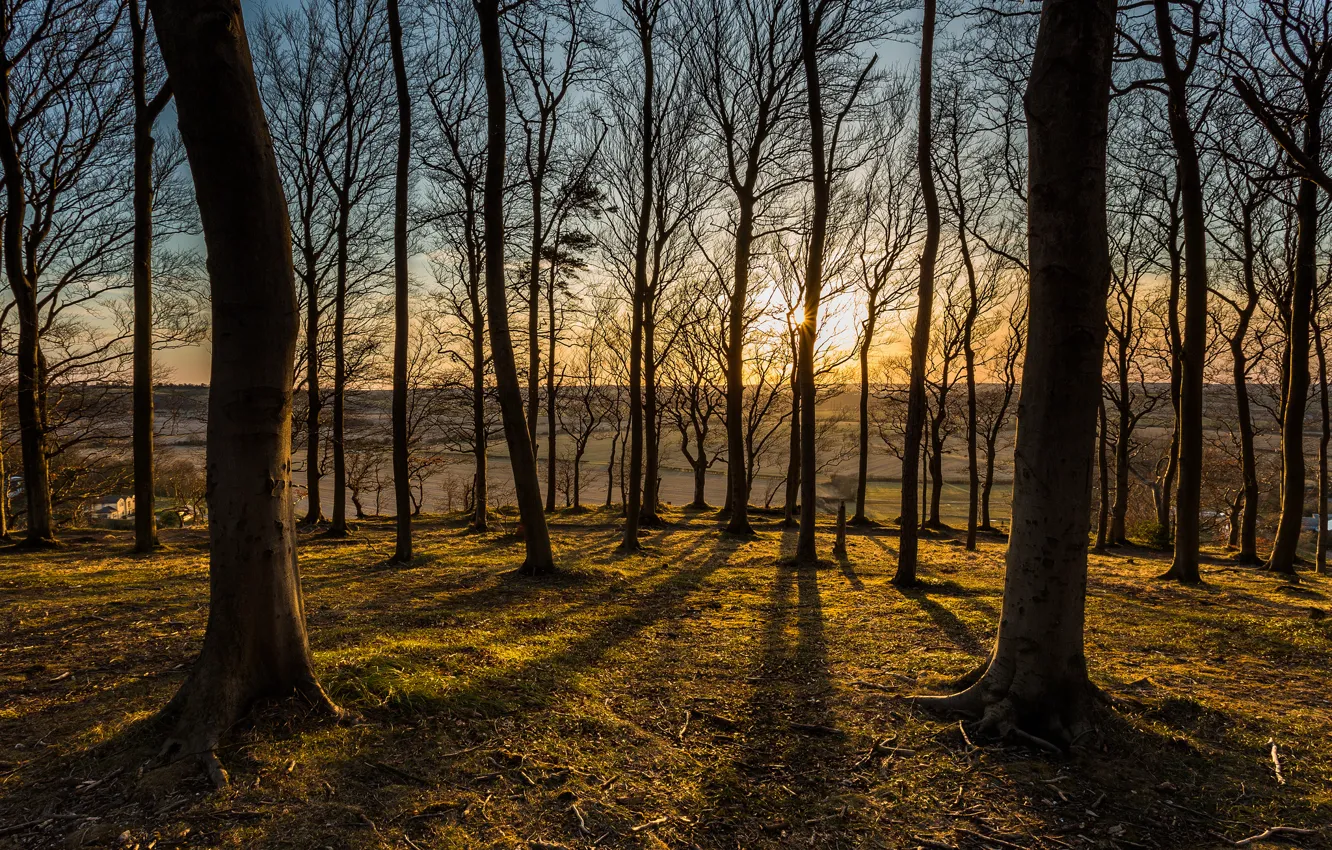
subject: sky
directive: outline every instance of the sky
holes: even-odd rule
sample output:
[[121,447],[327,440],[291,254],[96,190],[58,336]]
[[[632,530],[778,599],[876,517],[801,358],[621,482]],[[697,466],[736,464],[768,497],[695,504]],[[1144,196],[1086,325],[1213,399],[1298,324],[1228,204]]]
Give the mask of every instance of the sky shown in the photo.
[[[164,380],[169,383],[184,384],[206,384],[209,380],[211,350],[207,343],[161,351],[156,358],[158,366],[170,371]],[[247,31],[252,32],[264,11],[272,9],[287,9],[299,6],[301,0],[241,0]],[[915,49],[902,42],[886,41],[880,51],[880,61],[895,65],[911,60]],[[169,110],[163,114],[162,120],[174,122],[174,110]],[[415,269],[412,276],[417,277],[422,272]],[[854,339],[854,330],[850,330],[850,336]],[[201,242],[201,237],[191,237]]]

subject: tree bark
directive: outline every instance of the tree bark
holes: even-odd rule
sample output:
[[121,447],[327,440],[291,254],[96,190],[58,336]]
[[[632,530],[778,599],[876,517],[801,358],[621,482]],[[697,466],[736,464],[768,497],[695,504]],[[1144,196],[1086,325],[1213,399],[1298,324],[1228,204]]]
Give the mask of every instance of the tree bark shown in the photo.
[[1206,227],[1198,152],[1188,107],[1187,74],[1177,61],[1174,32],[1168,0],[1153,0],[1163,71],[1167,82],[1169,123],[1176,156],[1183,211],[1185,265],[1185,308],[1183,342],[1180,352],[1179,473],[1176,495],[1174,554],[1171,566],[1163,577],[1189,584],[1200,583],[1199,562],[1201,495],[1203,450],[1203,398],[1206,337],[1208,281]]
[[473,4],[478,17],[487,98],[487,154],[484,206],[485,279],[492,359],[494,364],[496,388],[511,464],[526,553],[521,572],[530,575],[543,575],[555,571],[553,554],[541,499],[533,443],[527,430],[508,319],[504,248],[505,241],[503,204],[506,137],[506,88],[503,67],[499,0],[477,0]]
[[1110,274],[1106,216],[1106,155],[1109,98],[1116,9],[1113,0],[1047,0],[1043,8],[1026,98],[1029,133],[1029,178],[1028,229],[1031,281],[1028,346],[1019,405],[1012,522],[999,633],[989,660],[970,677],[971,685],[956,695],[926,699],[925,704],[981,717],[976,731],[1019,732],[1065,748],[1089,727],[1088,714],[1094,689],[1088,678],[1084,650],[1084,623],[1092,474]]
[[191,168],[204,231],[212,296],[212,358],[207,441],[210,554],[210,611],[202,651],[184,684],[163,712],[176,721],[171,744],[179,754],[209,753],[222,735],[258,701],[295,695],[326,710],[337,712],[316,681],[308,643],[296,555],[290,461],[294,356],[299,325],[286,205],[257,87],[238,0],[149,0],[159,41],[177,103],[178,123]]
[[[1287,392],[1283,409],[1281,446],[1283,463],[1280,516],[1271,553],[1266,564],[1268,570],[1293,578],[1304,509],[1305,488],[1304,427],[1310,379],[1309,370],[1310,327],[1317,272],[1316,259],[1319,208],[1317,184],[1305,178],[1300,183],[1296,202],[1297,236],[1289,340],[1287,350]],[[1303,148],[1306,158],[1317,163],[1321,156],[1322,104],[1316,101],[1306,105]]]
[[409,316],[408,223],[410,150],[411,144],[411,100],[407,77],[398,0],[387,0],[389,29],[398,113],[399,130],[396,155],[394,226],[394,330],[392,426],[396,524],[394,562],[404,564],[412,560],[411,496],[409,475],[407,358],[408,354]]
[[1108,475],[1109,471],[1107,445],[1108,441],[1105,401],[1103,397],[1099,400],[1098,415],[1098,432],[1097,439],[1098,461],[1099,503],[1096,544],[1094,548],[1098,551],[1104,550],[1108,542],[1107,526],[1110,513],[1109,508],[1109,486]]
[[898,562],[893,583],[900,587],[915,585],[918,558],[919,510],[917,491],[926,402],[925,383],[934,294],[934,278],[941,227],[939,204],[934,178],[932,158],[932,67],[936,9],[936,0],[924,0],[918,111],[917,165],[926,217],[926,234],[921,256],[917,307],[911,345],[911,370],[902,465],[901,508]]
[[155,510],[154,439],[152,280],[153,213],[153,123],[171,96],[166,86],[149,101],[147,93],[146,21],[141,15],[139,0],[129,0],[129,14],[131,26],[132,80],[134,107],[134,155],[133,193],[134,227],[132,258],[134,303],[133,344],[133,449],[135,505],[135,552],[148,553],[158,547]]
[[1327,508],[1329,493],[1328,454],[1329,442],[1332,438],[1332,416],[1330,416],[1326,358],[1321,326],[1314,322],[1314,342],[1318,365],[1321,427],[1318,460],[1318,506],[1316,514],[1318,520],[1315,573],[1327,574],[1328,521]]
[[1240,435],[1241,461],[1243,480],[1243,509],[1239,525],[1237,563],[1258,564],[1260,560],[1257,553],[1257,526],[1259,503],[1259,489],[1253,420],[1247,383],[1248,365],[1244,344],[1250,322],[1258,301],[1258,295],[1254,272],[1256,249],[1253,240],[1251,207],[1246,206],[1244,211],[1243,230],[1244,249],[1243,272],[1247,300],[1240,312],[1236,328],[1230,340],[1232,360],[1232,377],[1236,398],[1236,409]]
[[801,476],[801,415],[800,382],[798,378],[800,353],[798,342],[793,351],[795,363],[791,378],[791,406],[789,426],[788,466],[785,487],[785,497],[783,525],[790,528],[798,527],[799,523],[796,514],[799,499]]
[[823,262],[831,196],[826,146],[820,72],[818,66],[820,20],[811,16],[810,0],[800,0],[802,36],[802,62],[805,70],[810,152],[813,167],[812,192],[813,203],[804,286],[803,319],[798,329],[799,353],[797,367],[801,420],[800,447],[800,527],[798,532],[795,558],[797,562],[813,564],[817,561],[815,518],[817,505],[816,389],[814,377],[814,360],[823,278]]
[[[749,482],[744,431],[744,338],[745,308],[748,298],[748,285],[755,221],[755,201],[751,192],[747,189],[737,193],[738,210],[734,251],[733,286],[728,311],[726,349],[726,391],[727,461],[728,489],[724,505],[729,506],[729,519],[725,530],[730,534],[750,536],[754,533],[748,517]],[[751,161],[750,174],[756,169]]]
[[648,283],[648,257],[651,214],[653,206],[655,123],[655,74],[652,37],[654,21],[649,10],[636,7],[634,14],[642,60],[644,64],[643,97],[640,114],[642,195],[636,223],[629,374],[629,472],[625,527],[620,551],[633,552],[642,549],[638,537],[642,512],[644,435],[643,382],[643,329]]
[[[546,294],[548,323],[547,334],[548,351],[546,377],[546,398],[548,431],[547,440],[548,446],[547,479],[545,510],[553,513],[556,505],[557,471],[558,405],[555,369],[556,329],[556,309],[555,305],[557,261],[552,257],[549,281]],[[558,250],[560,235],[557,227],[554,244]]]
[[[17,400],[24,496],[27,508],[27,527],[22,545],[39,549],[56,545],[51,499],[45,428],[41,399],[42,376],[37,282],[24,267],[24,229],[27,210],[24,169],[13,125],[9,71],[11,61],[0,44],[0,60],[6,71],[0,75],[0,107],[5,111],[0,120],[0,159],[5,179],[7,213],[4,217],[3,255],[6,277],[13,293],[19,328],[17,344]],[[9,12],[0,10],[0,30],[8,32],[10,28]]]
[[851,525],[867,525],[872,524],[866,513],[866,504],[869,452],[869,407],[870,393],[869,354],[873,341],[878,311],[877,290],[873,290],[868,300],[866,320],[863,327],[863,335],[859,352],[860,382],[858,412],[858,452],[857,485],[854,516],[850,520]]

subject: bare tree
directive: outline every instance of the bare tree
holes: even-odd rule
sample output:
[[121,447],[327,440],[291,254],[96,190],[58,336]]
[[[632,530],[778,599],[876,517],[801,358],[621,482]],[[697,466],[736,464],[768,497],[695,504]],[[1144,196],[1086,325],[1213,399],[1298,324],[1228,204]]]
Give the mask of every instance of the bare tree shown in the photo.
[[899,586],[915,585],[918,556],[918,493],[920,452],[925,414],[925,375],[933,308],[935,267],[941,230],[941,220],[932,159],[933,135],[933,108],[932,104],[933,56],[936,21],[936,0],[924,0],[920,60],[917,145],[917,165],[925,211],[926,232],[920,259],[916,314],[911,345],[911,368],[902,464],[900,536],[897,567],[893,582]]
[[969,677],[966,689],[956,695],[926,699],[926,705],[979,716],[979,731],[1020,732],[1051,747],[1068,747],[1088,726],[1088,710],[1094,691],[1087,674],[1083,640],[1091,482],[1109,275],[1105,211],[1106,153],[1111,66],[1115,28],[1115,4],[1109,1],[1051,0],[1045,3],[1025,102],[1029,124],[1031,318],[1016,449],[1013,509],[1000,631],[990,657]]
[[200,658],[163,713],[176,721],[170,747],[178,756],[201,755],[216,783],[226,781],[213,753],[220,737],[259,700],[301,695],[305,704],[337,712],[314,676],[297,568],[290,468],[293,369],[299,322],[286,205],[254,75],[239,2],[235,0],[153,1],[150,6],[177,107],[178,122],[188,155],[203,223],[213,294],[213,340],[208,422],[208,468],[211,595],[209,619]]
[[509,325],[504,263],[504,185],[506,134],[506,96],[503,63],[499,0],[475,0],[474,6],[479,24],[486,94],[487,150],[483,205],[486,295],[491,347],[498,399],[513,472],[514,484],[527,553],[521,571],[530,575],[542,575],[555,571],[554,559],[542,504],[532,443],[525,426],[522,400]]
[[[1270,0],[1254,11],[1251,27],[1255,32],[1255,51],[1230,50],[1236,62],[1244,64],[1248,79],[1237,76],[1233,79],[1242,99],[1296,165],[1300,179],[1295,209],[1298,225],[1291,302],[1282,426],[1282,459],[1281,514],[1266,569],[1293,578],[1304,507],[1305,475],[1303,436],[1309,381],[1309,335],[1317,273],[1316,251],[1319,213],[1318,190],[1320,184],[1332,195],[1332,183],[1322,165],[1324,112],[1332,95],[1332,10],[1326,4],[1296,0]],[[1302,140],[1295,142],[1293,127],[1299,124]],[[1258,63],[1270,57],[1266,66]]]
[[411,111],[411,93],[409,89],[398,0],[386,0],[399,127],[395,168],[394,241],[394,329],[392,423],[392,460],[395,490],[396,535],[393,561],[406,564],[412,560],[411,514],[406,508],[411,501],[408,478],[409,462],[408,379],[409,289],[408,254],[408,209],[410,181]]
[[728,477],[729,534],[752,534],[747,511],[752,471],[739,460],[748,456],[746,433],[746,334],[751,303],[750,274],[755,242],[774,228],[774,211],[787,191],[806,178],[790,169],[800,145],[792,125],[799,119],[798,82],[801,73],[799,31],[792,4],[783,0],[696,0],[689,8],[691,30],[697,34],[687,54],[694,74],[700,82],[700,98],[707,112],[706,131],[716,146],[721,181],[735,202],[722,229],[730,236],[730,272],[722,275],[728,306],[725,322],[726,402]]

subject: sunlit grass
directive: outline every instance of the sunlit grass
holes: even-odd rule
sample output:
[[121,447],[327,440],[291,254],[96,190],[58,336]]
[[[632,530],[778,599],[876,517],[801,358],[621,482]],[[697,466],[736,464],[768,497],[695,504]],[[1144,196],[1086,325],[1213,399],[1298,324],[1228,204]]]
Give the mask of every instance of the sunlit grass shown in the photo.
[[[312,644],[321,680],[352,719],[331,725],[271,707],[230,736],[219,755],[233,777],[229,789],[213,793],[191,763],[162,768],[153,761],[162,733],[144,722],[179,686],[206,621],[206,554],[201,534],[177,534],[161,557],[132,557],[124,536],[77,538],[56,555],[0,553],[0,622],[9,638],[0,655],[0,826],[51,814],[50,822],[0,838],[0,847],[113,846],[125,831],[144,846],[343,847],[911,847],[913,835],[960,848],[991,846],[1209,847],[1277,823],[1315,827],[1332,821],[1332,745],[1326,696],[1332,649],[1327,578],[1310,576],[1294,589],[1260,572],[1210,562],[1202,589],[1157,582],[1165,565],[1156,553],[1133,549],[1092,557],[1086,645],[1094,679],[1120,702],[1066,761],[1005,744],[973,750],[950,720],[916,712],[909,698],[969,669],[988,649],[1001,606],[1002,540],[987,536],[975,554],[947,536],[923,541],[925,587],[904,593],[890,586],[897,540],[889,528],[851,536],[848,559],[818,570],[790,567],[795,534],[765,524],[754,542],[721,536],[712,513],[670,514],[671,524],[646,536],[642,556],[619,557],[616,511],[557,515],[555,537],[563,572],[549,581],[517,576],[522,547],[504,530],[477,536],[457,522],[430,519],[418,525],[418,560],[408,568],[387,567],[391,528],[369,521],[349,543],[302,537],[301,558]],[[1286,784],[1276,782],[1268,742],[1276,742]]]

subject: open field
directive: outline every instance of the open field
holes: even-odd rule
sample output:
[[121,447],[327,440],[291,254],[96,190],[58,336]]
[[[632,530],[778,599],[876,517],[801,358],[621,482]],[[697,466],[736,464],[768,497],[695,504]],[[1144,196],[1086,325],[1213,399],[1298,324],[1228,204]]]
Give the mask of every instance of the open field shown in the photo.
[[[820,569],[793,569],[778,559],[794,546],[794,533],[768,527],[751,543],[721,537],[711,515],[680,516],[647,537],[646,555],[617,557],[614,515],[558,516],[554,534],[563,574],[547,582],[516,577],[521,547],[502,532],[478,536],[440,518],[418,525],[420,559],[411,569],[384,569],[388,525],[364,525],[349,543],[304,539],[302,564],[316,665],[331,694],[357,718],[339,725],[264,711],[251,727],[235,730],[220,754],[232,784],[214,792],[190,760],[165,767],[154,760],[162,735],[150,719],[176,688],[199,646],[207,610],[206,549],[200,532],[168,532],[171,550],[149,560],[128,555],[128,537],[100,533],[78,537],[53,556],[0,551],[0,695],[0,847],[510,848],[675,847],[1217,848],[1276,824],[1316,830],[1332,823],[1332,728],[1327,676],[1332,666],[1332,581],[1308,574],[1297,587],[1218,562],[1205,568],[1206,585],[1190,589],[1154,581],[1164,566],[1155,553],[1132,550],[1092,558],[1087,648],[1093,677],[1118,703],[1067,759],[1002,742],[967,741],[954,720],[916,711],[910,695],[939,687],[983,656],[999,615],[1002,541],[990,539],[973,555],[947,537],[924,542],[926,588],[904,593],[889,585],[896,540],[887,528],[851,536],[849,558]],[[1302,847],[1332,847],[1321,833],[1292,836]],[[1270,756],[1276,742],[1281,780]]]

